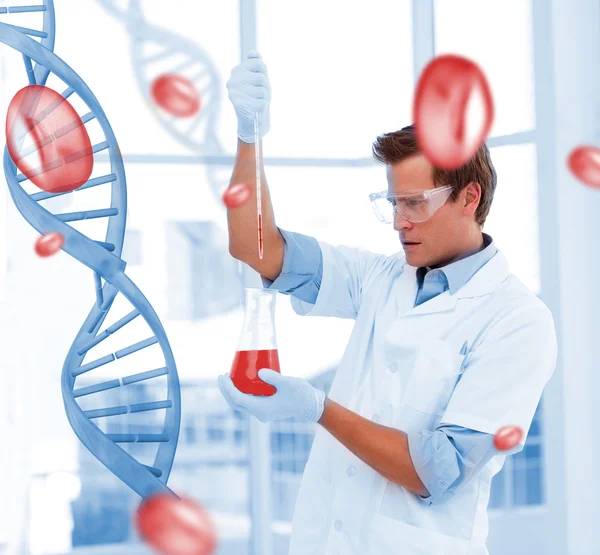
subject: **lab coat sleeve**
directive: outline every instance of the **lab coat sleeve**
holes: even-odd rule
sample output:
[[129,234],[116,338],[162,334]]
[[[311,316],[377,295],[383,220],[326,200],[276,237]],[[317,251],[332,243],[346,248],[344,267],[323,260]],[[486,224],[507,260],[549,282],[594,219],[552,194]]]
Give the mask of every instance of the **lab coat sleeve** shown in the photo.
[[316,239],[299,233],[289,232],[278,228],[284,240],[284,254],[282,270],[274,282],[261,275],[263,287],[277,290],[283,294],[291,295],[307,303],[315,304],[322,279],[322,259],[321,250]]
[[382,270],[391,257],[354,248],[342,246],[332,246],[324,242],[318,241],[322,257],[322,277],[315,303],[309,303],[295,296],[291,300],[292,307],[298,315],[325,316],[355,319],[360,308],[364,292],[372,281]]
[[452,498],[460,487],[476,476],[479,471],[498,453],[493,445],[494,435],[452,425],[440,425],[434,430],[422,430],[408,433],[408,442],[411,459],[417,473],[430,495],[426,497],[419,496],[426,505],[441,504]]
[[524,444],[544,388],[554,372],[557,358],[557,343],[553,318],[548,308],[540,302],[535,304],[527,303],[511,308],[483,333],[481,342],[475,342],[472,351],[467,353],[464,364],[465,368],[454,390],[439,424],[452,424],[495,435],[498,429],[505,425],[519,426],[524,432],[520,445]]

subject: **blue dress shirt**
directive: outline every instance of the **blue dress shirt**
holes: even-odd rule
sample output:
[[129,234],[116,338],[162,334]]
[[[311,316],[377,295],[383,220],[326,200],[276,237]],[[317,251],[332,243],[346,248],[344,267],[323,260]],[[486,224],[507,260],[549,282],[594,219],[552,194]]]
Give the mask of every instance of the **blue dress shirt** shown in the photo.
[[[460,485],[470,478],[498,453],[493,444],[494,435],[454,425],[444,424],[432,431],[426,430],[408,434],[409,452],[416,471],[430,495],[421,499],[425,504],[441,503],[453,496]],[[284,294],[290,294],[313,305],[317,298],[322,278],[323,264],[321,250],[316,239],[308,236],[279,229],[285,242],[284,257],[282,271],[274,282],[262,276],[263,287],[273,288]],[[478,252],[440,268],[417,268],[418,289],[414,307],[447,290],[453,295],[486,263],[496,254],[497,249],[491,237],[483,232],[484,248]],[[517,453],[520,447],[509,454]]]

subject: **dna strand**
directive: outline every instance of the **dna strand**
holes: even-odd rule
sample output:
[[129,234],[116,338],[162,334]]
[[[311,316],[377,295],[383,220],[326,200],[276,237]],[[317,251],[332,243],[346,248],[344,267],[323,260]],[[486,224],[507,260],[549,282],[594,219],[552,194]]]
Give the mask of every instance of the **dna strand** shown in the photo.
[[[76,72],[50,50],[27,35],[37,36],[54,44],[49,30],[44,37],[0,22],[0,42],[22,54],[29,84],[49,86],[50,81],[65,86],[60,103],[71,98],[71,104],[82,107],[81,123],[93,138],[92,153],[109,152],[109,171],[94,176],[74,191],[58,193],[41,192],[16,166],[6,147],[4,155],[4,170],[12,200],[21,214],[40,234],[58,232],[64,236],[63,250],[93,271],[95,302],[71,345],[62,369],[61,388],[67,418],[77,437],[100,462],[142,498],[165,492],[175,495],[166,485],[172,466],[179,434],[181,407],[179,380],[173,355],[164,329],[155,311],[137,286],[125,273],[126,262],[121,258],[125,231],[127,202],[125,172],[117,141],[105,114],[97,99]],[[92,205],[92,209],[66,213],[56,213],[42,206],[43,202],[64,195],[74,195],[78,203]],[[120,375],[126,367],[120,361],[131,355],[144,357],[144,364],[154,364],[156,368],[124,376]],[[148,394],[149,384],[156,384],[152,391],[154,398],[135,403],[125,402],[110,406],[110,401],[116,396],[120,401],[131,392]],[[159,428],[159,433],[111,433],[106,430],[124,427],[130,430],[137,428]],[[91,380],[89,385],[78,387],[102,368],[113,378],[103,381]],[[48,25],[54,28],[52,1],[45,1]],[[149,328],[151,336],[132,344],[130,337]],[[38,117],[38,124],[59,106],[55,102]],[[93,230],[76,229],[89,223],[98,224]],[[108,347],[109,352],[101,357],[96,353]],[[116,318],[115,322],[101,330],[102,325]],[[96,207],[100,199],[106,207]],[[94,163],[94,174],[101,164]]]
[[[7,486],[6,494],[11,501],[11,508],[5,515],[5,530],[10,531],[5,544],[0,541],[0,550],[7,555],[15,555],[23,553],[29,553],[29,532],[28,527],[31,470],[29,457],[31,454],[27,445],[17,443],[24,440],[20,438],[6,439],[10,441],[16,441],[19,448],[13,450],[13,455],[10,459],[9,475],[14,479]],[[54,48],[55,36],[55,14],[53,0],[40,0],[37,4],[21,5],[16,0],[9,5],[0,6],[0,22],[5,24],[38,41],[51,52]],[[35,68],[25,61],[28,78],[43,82],[47,75],[46,68],[37,64]],[[27,421],[19,422],[19,426],[29,429]],[[25,484],[25,487],[14,486],[16,484]],[[22,380],[24,375],[20,372],[20,377],[16,378]],[[19,387],[16,382],[10,385]],[[14,413],[14,407],[8,409]],[[23,435],[20,429],[19,436]]]
[[[140,91],[150,111],[168,133],[191,151],[209,155],[217,161],[221,158],[225,158],[225,152],[216,133],[217,119],[221,106],[221,93],[224,89],[217,69],[208,53],[197,44],[177,34],[150,24],[144,17],[139,0],[99,0],[100,4],[112,15],[124,22],[131,39],[131,51],[133,68]],[[159,108],[150,93],[155,77],[165,73],[184,76],[195,89],[201,101],[201,108],[193,117],[185,118],[170,115]],[[219,163],[212,163],[208,159],[206,166],[207,177],[213,196],[221,206],[221,196],[229,183],[231,169],[229,164],[219,167]]]

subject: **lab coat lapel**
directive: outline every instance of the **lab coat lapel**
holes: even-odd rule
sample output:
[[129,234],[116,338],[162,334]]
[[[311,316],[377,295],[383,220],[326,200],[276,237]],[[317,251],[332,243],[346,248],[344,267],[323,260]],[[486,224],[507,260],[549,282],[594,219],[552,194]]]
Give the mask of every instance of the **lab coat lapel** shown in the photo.
[[[507,278],[509,271],[508,262],[499,250],[486,264],[475,273],[467,283],[452,295],[448,290],[417,306],[401,312],[406,317],[445,312],[453,310],[460,298],[483,296],[490,293]],[[417,290],[416,269],[406,264],[402,275],[408,277],[403,284],[404,290],[400,293],[407,297],[401,301],[403,306],[408,303],[414,305]]]
[[409,265],[405,262],[402,274],[398,277],[398,286],[396,298],[397,302],[398,315],[402,317],[452,310],[456,304],[457,300],[456,296],[450,296],[448,291],[444,292],[421,304],[416,307],[414,305],[418,289],[417,276],[417,268]]
[[417,268],[411,266],[404,262],[403,271],[397,278],[397,282],[394,289],[397,307],[397,313],[394,317],[406,315],[404,314],[413,309],[416,296],[418,289],[416,274]]

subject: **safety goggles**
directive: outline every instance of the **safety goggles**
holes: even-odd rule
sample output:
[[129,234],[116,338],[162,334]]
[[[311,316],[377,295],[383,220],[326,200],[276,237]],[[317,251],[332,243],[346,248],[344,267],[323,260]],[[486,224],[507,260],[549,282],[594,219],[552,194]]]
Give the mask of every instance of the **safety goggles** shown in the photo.
[[424,190],[419,192],[406,194],[395,194],[384,191],[377,193],[373,193],[369,195],[370,201],[376,216],[381,222],[389,224],[394,222],[395,212],[399,213],[402,218],[412,223],[420,223],[425,221],[431,217],[438,209],[442,207],[449,197],[452,191],[452,185],[448,185],[437,188]]

